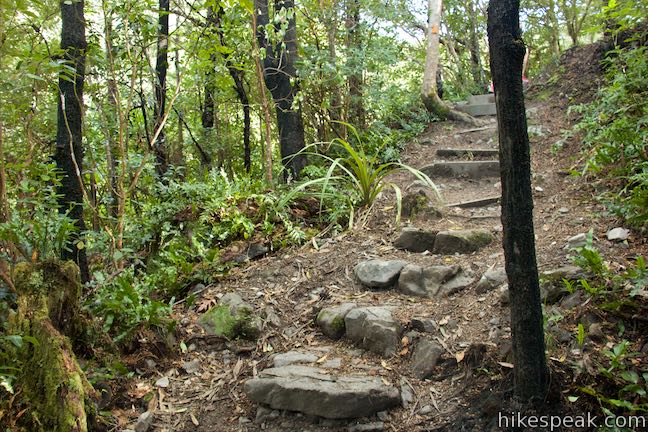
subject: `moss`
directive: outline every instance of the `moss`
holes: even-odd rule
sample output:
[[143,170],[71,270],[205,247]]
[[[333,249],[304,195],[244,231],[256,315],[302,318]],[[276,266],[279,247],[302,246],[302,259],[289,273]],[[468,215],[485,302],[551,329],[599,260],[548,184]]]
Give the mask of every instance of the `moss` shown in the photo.
[[345,323],[344,319],[341,315],[337,315],[331,322],[331,328],[337,333],[344,333],[345,329]]
[[206,330],[212,334],[220,336],[224,336],[230,339],[235,339],[239,338],[253,340],[257,338],[260,332],[256,320],[251,311],[247,308],[241,308],[234,314],[228,305],[216,305],[199,318],[199,322]]
[[[94,400],[97,395],[78,364],[69,339],[62,332],[63,324],[71,322],[76,309],[71,310],[65,309],[72,303],[77,305],[81,287],[78,281],[78,271],[66,264],[57,266],[54,262],[35,265],[23,264],[16,267],[16,279],[19,295],[17,312],[11,319],[9,324],[11,333],[29,336],[37,342],[26,344],[16,353],[23,366],[18,382],[29,409],[24,418],[29,423],[29,430],[53,432],[84,432],[88,430],[88,416],[94,414]],[[62,304],[55,304],[56,299],[62,300]],[[52,304],[54,311],[50,310]]]
[[493,236],[489,232],[485,231],[472,231],[468,237],[467,235],[467,240],[471,243],[478,247],[482,247],[490,244],[493,240]]

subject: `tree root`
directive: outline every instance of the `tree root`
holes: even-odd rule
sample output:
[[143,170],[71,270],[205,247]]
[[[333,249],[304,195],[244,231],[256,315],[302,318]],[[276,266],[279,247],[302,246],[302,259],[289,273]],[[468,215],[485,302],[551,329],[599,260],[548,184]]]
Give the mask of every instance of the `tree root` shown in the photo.
[[48,432],[87,432],[96,414],[97,394],[77,362],[72,346],[74,338],[77,342],[86,341],[81,335],[88,333],[82,328],[82,317],[78,314],[81,289],[78,269],[74,263],[47,262],[33,265],[25,263],[19,264],[16,268],[14,281],[19,295],[17,312],[9,319],[9,332],[30,338],[16,353],[22,369],[17,382],[24,396],[24,403],[29,407],[23,419],[30,424],[28,430]]

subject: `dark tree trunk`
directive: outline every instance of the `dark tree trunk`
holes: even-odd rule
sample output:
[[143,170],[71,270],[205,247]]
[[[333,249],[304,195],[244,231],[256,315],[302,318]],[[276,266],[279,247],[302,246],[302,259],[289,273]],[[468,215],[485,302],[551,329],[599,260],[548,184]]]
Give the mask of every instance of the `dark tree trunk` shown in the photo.
[[63,174],[58,192],[60,196],[58,200],[59,212],[64,213],[69,211],[69,217],[74,220],[77,232],[72,235],[67,245],[67,250],[62,251],[62,260],[73,260],[79,266],[82,283],[89,280],[88,266],[85,247],[82,242],[82,233],[86,228],[83,218],[83,186],[81,181],[83,172],[82,113],[86,42],[85,33],[84,0],[69,3],[60,1],[60,6],[62,21],[61,48],[64,52],[64,58],[71,68],[62,72],[59,81],[56,149],[54,157],[58,168]]
[[[235,66],[231,59],[231,53],[222,52],[230,75],[234,82],[234,89],[241,104],[243,109],[244,119],[243,142],[244,142],[244,165],[245,171],[249,173],[251,169],[250,127],[251,126],[250,107],[248,94],[244,84],[243,71]],[[224,9],[220,8],[215,22],[221,46],[226,46],[223,29],[221,25]],[[210,14],[214,10],[210,8]]]
[[167,90],[166,81],[168,66],[169,19],[169,8],[170,0],[159,0],[159,15],[157,45],[156,73],[154,89],[155,93],[155,105],[154,109],[155,123],[155,132],[159,129],[159,133],[155,141],[154,148],[156,159],[156,172],[160,178],[167,172],[169,159],[167,144],[163,126],[164,117],[166,110],[166,94]]
[[[299,89],[294,63],[297,59],[297,47],[296,20],[294,12],[294,0],[275,0],[274,5],[275,13],[279,13],[283,9],[289,18],[285,31],[283,41],[269,41],[264,30],[269,24],[268,0],[255,0],[255,8],[257,27],[256,35],[260,48],[265,48],[266,54],[264,61],[264,80],[275,101],[280,139],[280,148],[282,160],[285,170],[284,178],[292,177],[298,178],[301,171],[306,164],[306,157],[302,154],[297,155],[305,146],[304,129],[301,108],[292,106]],[[280,23],[275,23],[275,29],[279,33],[281,29]]]
[[363,91],[363,70],[364,66],[360,24],[360,0],[347,0],[346,13],[347,46],[348,56],[347,66],[350,71],[348,79],[349,97],[349,104],[348,121],[360,129],[364,129],[366,122],[366,113],[364,108]]
[[491,70],[495,91],[499,136],[499,148],[501,169],[503,242],[507,275],[509,283],[514,364],[514,396],[521,401],[541,404],[546,394],[548,382],[548,371],[546,363],[543,323],[535,248],[533,220],[533,205],[531,185],[530,153],[521,76],[523,60],[526,51],[519,25],[519,0],[491,0],[488,10],[488,30]]

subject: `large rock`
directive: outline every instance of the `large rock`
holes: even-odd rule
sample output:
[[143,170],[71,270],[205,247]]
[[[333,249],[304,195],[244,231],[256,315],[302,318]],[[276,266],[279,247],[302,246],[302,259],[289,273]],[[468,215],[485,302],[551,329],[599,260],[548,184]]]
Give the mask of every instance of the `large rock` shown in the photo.
[[473,283],[475,279],[470,273],[465,271],[459,266],[432,266],[424,268],[415,264],[409,264],[403,268],[399,277],[397,286],[398,290],[406,294],[411,295],[425,297],[447,296],[463,289]]
[[393,317],[390,309],[383,307],[365,307],[351,310],[345,317],[346,335],[347,337],[364,348],[385,357],[390,357],[395,354],[400,340],[401,326]]
[[392,260],[388,261],[375,259],[359,263],[354,269],[355,274],[362,284],[370,288],[375,288],[382,289],[391,288],[397,280],[401,270],[407,263],[401,260]]
[[435,239],[438,231],[426,231],[421,229],[410,227],[406,227],[401,232],[398,238],[394,242],[394,247],[405,250],[418,253],[426,251],[432,251],[434,246]]
[[274,367],[281,367],[291,365],[297,363],[313,363],[317,361],[319,357],[312,353],[297,351],[289,351],[289,352],[277,354],[272,357]]
[[424,379],[430,377],[437,363],[439,358],[444,351],[442,347],[436,343],[426,339],[422,339],[416,346],[412,358],[411,369],[414,376],[420,379]]
[[503,267],[487,270],[478,282],[475,289],[478,294],[482,294],[494,289],[506,283],[507,279],[507,275]]
[[218,305],[213,307],[202,315],[198,320],[198,324],[205,329],[208,334],[220,336],[224,336],[230,339],[235,339],[239,338],[253,340],[258,337],[262,329],[263,323],[259,316],[254,316],[252,306],[242,300],[242,299],[237,293],[228,293],[221,298]]
[[400,405],[399,391],[395,387],[386,385],[378,377],[354,376],[334,376],[327,374],[316,368],[303,366],[287,366],[289,367],[267,369],[260,372],[258,376],[247,381],[244,386],[245,393],[253,402],[265,404],[274,409],[294,411],[316,416],[332,419],[355,418],[368,416]]
[[354,303],[345,303],[335,307],[324,308],[317,314],[316,323],[325,335],[333,339],[339,339],[344,335],[346,327],[345,324],[345,316],[352,310],[358,306]]
[[438,233],[435,241],[433,253],[437,254],[472,253],[488,245],[494,240],[493,236],[490,232],[483,230],[460,230],[456,231],[443,231]]

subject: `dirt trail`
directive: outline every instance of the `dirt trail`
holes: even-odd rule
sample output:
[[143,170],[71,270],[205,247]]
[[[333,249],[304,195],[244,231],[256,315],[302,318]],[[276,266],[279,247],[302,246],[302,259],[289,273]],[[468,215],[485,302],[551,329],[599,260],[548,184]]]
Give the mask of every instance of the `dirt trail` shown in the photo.
[[[155,410],[152,431],[321,431],[372,430],[405,431],[457,430],[458,419],[466,430],[497,430],[494,426],[503,396],[509,389],[507,378],[510,333],[508,311],[499,289],[479,294],[473,286],[448,297],[429,299],[404,295],[395,290],[367,290],[354,279],[353,266],[370,258],[401,259],[424,266],[459,264],[479,277],[489,269],[503,265],[498,204],[476,209],[445,208],[441,218],[418,218],[408,222],[414,227],[431,230],[484,228],[494,234],[494,242],[476,253],[461,255],[443,255],[412,253],[394,248],[393,241],[407,221],[398,228],[394,222],[394,198],[386,191],[376,204],[364,225],[333,239],[316,240],[301,247],[285,250],[234,270],[226,279],[202,292],[194,305],[175,307],[180,339],[189,351],[172,359],[141,358],[141,375],[131,382],[128,396],[134,408],[114,411],[122,420],[131,420],[147,408]],[[317,353],[321,363],[333,359],[341,359],[341,367],[332,369],[337,375],[354,372],[376,377],[412,395],[407,404],[375,417],[343,422],[320,421],[297,413],[270,413],[264,422],[255,422],[258,407],[243,394],[243,383],[271,364],[271,355],[297,349]],[[532,149],[538,259],[541,270],[568,264],[564,245],[569,237],[592,229],[598,237],[614,226],[613,221],[594,218],[603,208],[593,201],[582,181],[566,175],[577,160],[551,154],[551,147],[562,138],[562,130],[568,127],[560,111],[546,103],[534,103],[529,111]],[[387,359],[359,348],[344,338],[336,342],[323,335],[313,319],[321,308],[351,301],[362,306],[394,306],[394,315],[406,331],[412,330],[411,317],[431,317],[438,324],[434,337],[445,349],[431,379],[418,381],[411,373],[412,346],[401,340],[400,352]],[[256,344],[230,343],[205,335],[195,319],[227,292],[236,292],[258,312],[272,312]],[[465,126],[446,122],[434,124],[404,151],[403,162],[420,168],[438,159],[435,151],[440,148],[496,148],[496,127],[463,133]],[[499,178],[474,179],[436,179],[446,204],[499,194]],[[393,179],[405,192],[415,179],[401,173]],[[601,240],[601,246],[632,257],[637,254]],[[155,399],[145,402],[141,396],[153,390]],[[158,381],[163,375],[169,378],[168,384]],[[356,423],[369,426],[352,429]]]

